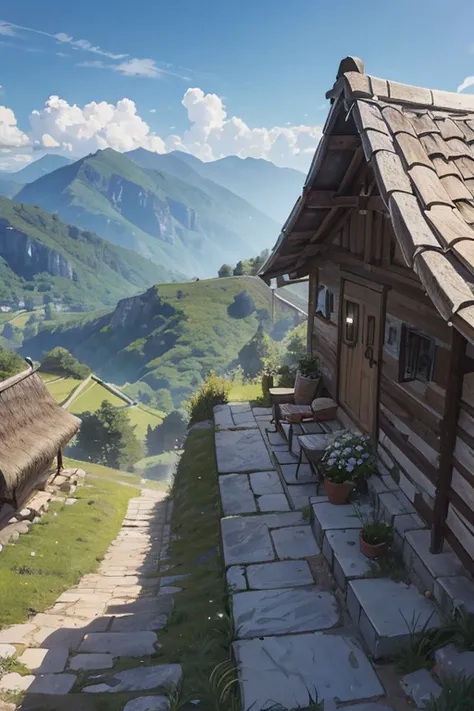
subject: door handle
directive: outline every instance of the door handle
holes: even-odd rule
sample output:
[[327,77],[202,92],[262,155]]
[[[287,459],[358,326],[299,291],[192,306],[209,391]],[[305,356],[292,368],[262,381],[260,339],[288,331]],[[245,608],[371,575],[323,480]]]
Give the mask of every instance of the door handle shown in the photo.
[[369,360],[369,367],[372,367],[371,368],[375,365],[377,365],[377,361],[373,358],[373,347],[369,345],[368,345],[365,350],[365,351],[364,355],[367,360]]

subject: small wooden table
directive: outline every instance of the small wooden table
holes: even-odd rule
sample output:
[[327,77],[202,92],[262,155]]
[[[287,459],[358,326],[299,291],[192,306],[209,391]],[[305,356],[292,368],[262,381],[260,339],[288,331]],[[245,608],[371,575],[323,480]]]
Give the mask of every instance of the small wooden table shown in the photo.
[[296,471],[296,480],[298,477],[299,469],[302,462],[303,453],[305,454],[311,469],[317,480],[317,495],[319,492],[319,488],[322,481],[322,476],[319,467],[319,463],[326,450],[329,438],[328,439],[328,434],[318,434],[298,435],[297,439],[300,446],[300,450],[299,459]]
[[271,421],[275,426],[275,430],[266,429],[266,432],[275,433],[278,431],[279,413],[279,405],[286,403],[293,403],[295,390],[294,388],[275,387],[269,389],[269,393],[272,407],[272,417]]

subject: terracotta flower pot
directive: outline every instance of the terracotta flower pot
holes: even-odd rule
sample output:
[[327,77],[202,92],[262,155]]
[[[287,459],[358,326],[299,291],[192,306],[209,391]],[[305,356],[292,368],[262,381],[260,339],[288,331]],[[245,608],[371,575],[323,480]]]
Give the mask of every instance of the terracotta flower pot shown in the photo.
[[342,505],[347,503],[350,495],[354,487],[354,482],[335,483],[324,477],[324,487],[330,503],[337,505]]
[[388,550],[388,544],[384,542],[377,544],[371,544],[364,540],[362,530],[360,532],[360,550],[367,558],[374,559],[381,557],[387,554]]

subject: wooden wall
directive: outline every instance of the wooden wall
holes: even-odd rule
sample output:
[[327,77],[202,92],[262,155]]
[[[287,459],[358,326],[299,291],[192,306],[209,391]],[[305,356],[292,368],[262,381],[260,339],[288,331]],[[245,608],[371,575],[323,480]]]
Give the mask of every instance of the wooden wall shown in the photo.
[[[337,397],[336,379],[337,375],[337,342],[340,288],[340,279],[339,270],[337,266],[330,262],[319,267],[314,268],[310,275],[310,292],[313,296],[310,304],[308,322],[308,343],[311,352],[318,357],[326,388],[333,398]],[[320,314],[316,313],[317,293],[321,285],[328,287],[333,295],[333,310],[328,320]]]

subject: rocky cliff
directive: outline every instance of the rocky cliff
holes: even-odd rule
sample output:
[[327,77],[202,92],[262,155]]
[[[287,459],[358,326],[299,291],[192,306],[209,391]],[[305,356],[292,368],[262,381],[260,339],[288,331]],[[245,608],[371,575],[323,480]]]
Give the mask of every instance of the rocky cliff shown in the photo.
[[55,277],[62,277],[72,280],[76,278],[71,262],[57,251],[32,238],[23,232],[11,226],[8,220],[0,218],[0,255],[15,273],[27,280],[32,279],[36,274],[45,273]]

